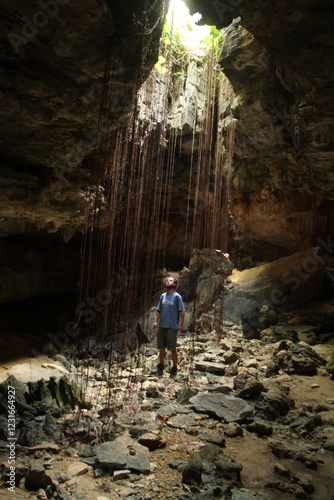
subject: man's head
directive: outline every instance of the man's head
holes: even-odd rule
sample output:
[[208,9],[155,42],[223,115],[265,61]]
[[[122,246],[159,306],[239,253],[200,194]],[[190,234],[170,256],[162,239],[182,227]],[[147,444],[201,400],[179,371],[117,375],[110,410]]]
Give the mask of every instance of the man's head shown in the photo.
[[171,276],[169,276],[166,280],[166,286],[167,290],[172,290],[176,288],[177,284],[177,279]]

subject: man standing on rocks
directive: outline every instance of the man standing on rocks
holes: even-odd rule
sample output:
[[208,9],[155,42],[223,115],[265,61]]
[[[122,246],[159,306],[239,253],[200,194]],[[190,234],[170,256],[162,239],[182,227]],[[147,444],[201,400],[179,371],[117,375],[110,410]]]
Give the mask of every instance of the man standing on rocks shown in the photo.
[[167,292],[163,293],[160,298],[157,308],[155,321],[153,325],[155,331],[158,327],[157,342],[157,346],[159,350],[159,362],[156,369],[156,373],[159,375],[163,375],[164,366],[164,362],[166,354],[166,348],[171,351],[171,354],[173,365],[170,372],[170,377],[175,377],[177,373],[177,352],[176,348],[177,340],[177,331],[182,332],[184,323],[185,310],[182,298],[180,294],[176,292],[177,279],[171,276],[167,278],[166,283]]

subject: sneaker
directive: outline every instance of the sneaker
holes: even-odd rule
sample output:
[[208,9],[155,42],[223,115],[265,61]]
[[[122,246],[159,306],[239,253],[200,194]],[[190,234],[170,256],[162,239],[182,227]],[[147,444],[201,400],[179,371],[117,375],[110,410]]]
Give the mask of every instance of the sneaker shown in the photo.
[[154,368],[151,372],[160,376],[164,375],[163,374],[164,366],[163,364],[158,364],[155,369]]
[[173,366],[170,371],[170,377],[175,377],[177,375],[177,371],[178,371],[176,366]]

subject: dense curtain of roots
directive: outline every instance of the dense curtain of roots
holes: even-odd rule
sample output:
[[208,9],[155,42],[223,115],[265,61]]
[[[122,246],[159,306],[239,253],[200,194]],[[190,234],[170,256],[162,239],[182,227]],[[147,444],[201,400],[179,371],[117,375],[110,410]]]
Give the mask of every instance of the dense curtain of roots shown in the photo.
[[[167,72],[157,75],[154,71],[144,84],[141,72],[137,76],[138,91],[132,99],[126,123],[116,129],[110,117],[117,106],[117,76],[120,62],[117,47],[110,43],[101,102],[99,124],[96,137],[94,179],[91,188],[81,253],[81,265],[76,324],[78,353],[83,344],[93,340],[99,350],[94,356],[108,363],[109,369],[117,362],[122,363],[125,353],[136,348],[132,340],[151,336],[151,325],[139,320],[142,314],[155,304],[155,293],[161,289],[161,271],[165,265],[166,247],[170,238],[171,224],[170,214],[173,203],[173,191],[178,180],[174,171],[176,155],[182,154],[182,128],[172,128],[168,114],[173,100],[175,63],[171,53],[165,53]],[[184,262],[188,263],[192,249],[212,248],[227,252],[230,228],[229,207],[229,195],[233,146],[234,122],[231,118],[229,125],[223,124],[221,109],[229,97],[221,92],[222,75],[218,69],[214,49],[205,58],[202,69],[205,83],[205,111],[199,116],[192,132],[192,147],[187,187],[183,196],[186,200],[184,219]],[[152,26],[148,9],[146,24],[142,29],[142,56],[141,67],[145,67],[149,47],[147,34]]]

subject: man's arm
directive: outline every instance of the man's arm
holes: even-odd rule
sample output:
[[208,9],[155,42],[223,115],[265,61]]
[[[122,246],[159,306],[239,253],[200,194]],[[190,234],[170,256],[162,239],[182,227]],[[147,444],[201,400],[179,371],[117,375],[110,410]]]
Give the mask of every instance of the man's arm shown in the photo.
[[180,311],[180,316],[179,327],[178,329],[181,333],[183,330],[184,326],[185,310],[181,310],[183,311]]
[[158,311],[156,311],[155,322],[153,324],[153,329],[156,330],[157,328],[158,323],[160,318],[160,312]]

